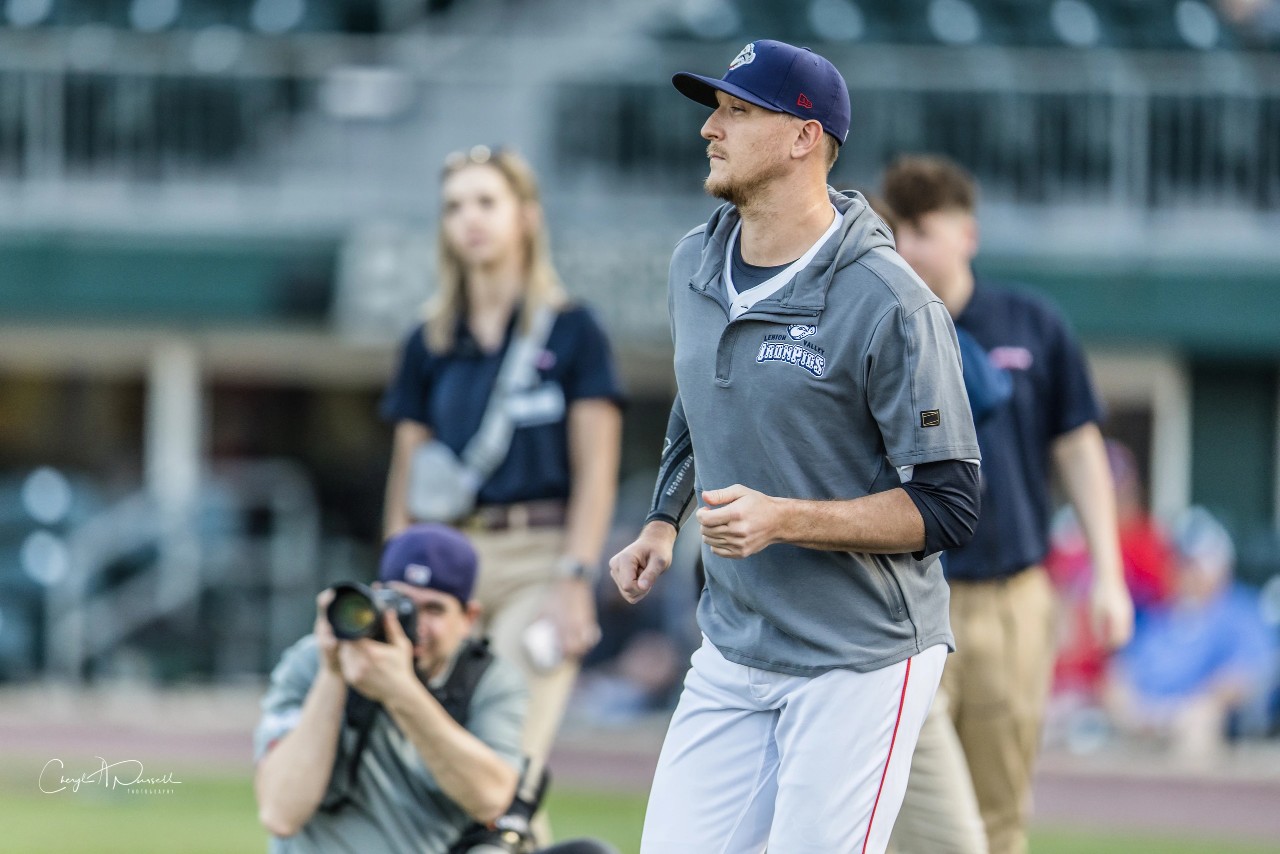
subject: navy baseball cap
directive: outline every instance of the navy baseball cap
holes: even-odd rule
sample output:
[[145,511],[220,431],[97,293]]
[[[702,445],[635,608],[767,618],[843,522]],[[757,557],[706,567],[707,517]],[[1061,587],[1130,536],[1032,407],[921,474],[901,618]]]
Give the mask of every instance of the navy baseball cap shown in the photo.
[[808,49],[773,40],[759,40],[749,44],[734,58],[722,80],[685,72],[674,74],[672,81],[677,90],[690,99],[715,109],[718,105],[715,94],[718,90],[766,109],[820,122],[824,131],[831,134],[842,145],[850,128],[851,114],[850,100],[845,80],[831,62]]
[[408,528],[388,541],[382,553],[378,577],[381,582],[400,581],[414,586],[436,590],[452,595],[465,605],[471,599],[478,568],[477,554],[466,536],[447,526],[436,524],[418,524]]

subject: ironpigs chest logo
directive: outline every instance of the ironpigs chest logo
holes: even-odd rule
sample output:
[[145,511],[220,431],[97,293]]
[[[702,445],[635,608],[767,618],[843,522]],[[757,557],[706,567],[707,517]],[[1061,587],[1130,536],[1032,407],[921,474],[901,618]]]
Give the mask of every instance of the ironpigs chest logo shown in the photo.
[[816,378],[821,378],[825,375],[826,359],[822,349],[813,345],[808,339],[817,332],[816,326],[808,325],[793,325],[788,330],[788,335],[772,334],[766,336],[759,349],[755,361],[761,364],[773,362],[788,364],[801,368]]

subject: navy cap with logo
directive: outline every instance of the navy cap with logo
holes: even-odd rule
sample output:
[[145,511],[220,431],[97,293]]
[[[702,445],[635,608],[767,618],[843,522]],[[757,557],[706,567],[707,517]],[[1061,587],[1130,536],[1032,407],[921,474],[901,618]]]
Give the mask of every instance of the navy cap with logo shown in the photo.
[[380,561],[379,578],[380,582],[399,581],[415,586],[437,590],[452,595],[465,605],[471,598],[477,573],[478,557],[472,545],[465,535],[447,526],[436,524],[418,524],[408,528],[387,542]]
[[672,77],[673,85],[686,97],[712,108],[719,106],[714,92],[718,90],[766,109],[820,122],[824,130],[842,144],[847,136],[851,119],[850,99],[845,81],[837,69],[826,59],[808,49],[773,40],[759,40],[749,44],[734,58],[722,80],[681,71]]

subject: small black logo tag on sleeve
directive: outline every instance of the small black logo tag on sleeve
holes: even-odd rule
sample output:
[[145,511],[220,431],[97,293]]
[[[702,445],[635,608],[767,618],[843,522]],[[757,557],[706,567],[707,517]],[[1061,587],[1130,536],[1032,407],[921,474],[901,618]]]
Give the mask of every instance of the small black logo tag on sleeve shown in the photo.
[[922,411],[920,414],[921,427],[924,428],[940,426],[940,410],[934,410]]

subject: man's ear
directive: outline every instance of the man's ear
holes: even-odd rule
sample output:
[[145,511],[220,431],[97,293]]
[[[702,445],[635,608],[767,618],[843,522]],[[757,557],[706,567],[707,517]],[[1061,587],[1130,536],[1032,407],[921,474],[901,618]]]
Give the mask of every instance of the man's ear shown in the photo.
[[473,599],[468,601],[464,608],[464,612],[470,622],[474,624],[479,620],[483,613],[483,608],[478,600]]
[[795,139],[793,143],[791,154],[794,159],[802,159],[818,149],[817,157],[823,158],[825,167],[825,152],[823,148],[823,131],[821,123],[815,120],[802,120],[798,125]]

